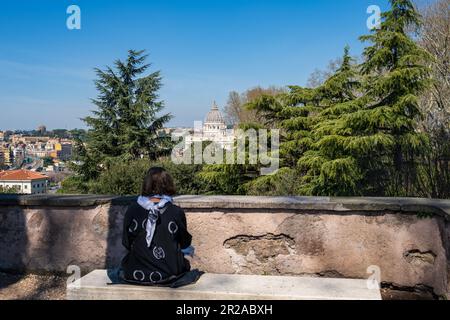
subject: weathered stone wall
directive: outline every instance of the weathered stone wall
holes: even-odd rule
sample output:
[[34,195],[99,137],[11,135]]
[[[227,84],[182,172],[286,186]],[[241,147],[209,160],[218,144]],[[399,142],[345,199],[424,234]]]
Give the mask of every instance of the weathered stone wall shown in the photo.
[[[399,287],[430,289],[440,295],[449,291],[450,231],[449,217],[450,201],[443,201],[419,199],[309,198],[207,197],[185,196],[176,199],[177,203],[185,209],[196,252],[192,265],[208,272],[224,273],[302,275],[335,277],[368,278],[367,267],[376,266],[380,268],[382,282]],[[132,198],[95,197],[91,196],[0,196],[0,270],[28,272],[65,272],[69,265],[77,265],[85,272],[118,264],[124,253],[121,243],[123,215]]]

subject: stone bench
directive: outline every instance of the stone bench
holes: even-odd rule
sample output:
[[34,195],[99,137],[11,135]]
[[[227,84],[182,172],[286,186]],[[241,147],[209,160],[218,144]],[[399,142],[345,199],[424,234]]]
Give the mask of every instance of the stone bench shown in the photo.
[[67,300],[120,300],[124,299],[139,300],[381,300],[380,289],[368,289],[366,280],[354,279],[320,278],[302,277],[216,274],[206,273],[195,284],[175,289],[158,287],[138,286],[125,284],[107,285],[110,281],[105,270],[96,270],[67,286]]

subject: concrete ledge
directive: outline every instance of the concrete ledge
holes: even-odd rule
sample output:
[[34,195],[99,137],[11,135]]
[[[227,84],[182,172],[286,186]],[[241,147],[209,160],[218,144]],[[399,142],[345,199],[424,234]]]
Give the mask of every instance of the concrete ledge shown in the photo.
[[[386,211],[438,215],[450,220],[450,200],[427,199],[421,198],[375,198],[353,197],[342,198],[330,197],[266,197],[244,196],[180,196],[175,198],[175,203],[187,210],[191,209],[210,211],[225,209],[252,209],[273,210],[318,211],[325,212],[329,211],[342,213],[349,212],[379,212]],[[137,198],[130,196],[126,197],[89,195],[0,195],[0,206],[34,206],[57,207],[91,207],[105,204],[118,205],[128,205]]]
[[244,275],[204,274],[196,284],[176,289],[127,285],[108,285],[109,280],[105,270],[96,270],[69,285],[67,291],[67,299],[72,300],[381,300],[380,290],[368,290],[366,280],[301,277],[273,276]]
[[[176,203],[184,208],[198,259],[194,259],[192,266],[213,274],[243,274],[283,276],[301,276],[366,279],[368,266],[378,266],[381,271],[381,280],[384,285],[413,290],[425,290],[442,296],[450,292],[450,200],[440,200],[405,198],[338,198],[316,197],[253,197],[219,196],[182,196],[175,199]],[[135,197],[42,195],[37,196],[0,195],[0,270],[12,272],[65,273],[69,265],[77,265],[85,274],[94,270],[116,267],[126,253],[121,240],[124,213]]]

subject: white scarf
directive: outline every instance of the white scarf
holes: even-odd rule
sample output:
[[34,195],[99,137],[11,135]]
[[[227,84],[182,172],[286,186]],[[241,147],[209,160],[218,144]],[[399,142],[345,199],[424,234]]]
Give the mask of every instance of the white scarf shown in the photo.
[[[156,226],[157,221],[160,213],[160,210],[166,206],[166,204],[173,201],[171,197],[164,195],[160,196],[154,196],[150,197],[138,196],[137,202],[140,206],[149,211],[146,227],[146,240],[148,247],[150,247],[154,234]],[[157,198],[161,200],[157,203],[155,203],[149,199],[152,198]]]

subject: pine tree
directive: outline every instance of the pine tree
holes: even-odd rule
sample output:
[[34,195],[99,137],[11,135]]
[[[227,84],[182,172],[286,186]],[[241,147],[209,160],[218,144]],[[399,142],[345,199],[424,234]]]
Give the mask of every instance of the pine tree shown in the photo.
[[[287,177],[296,177],[292,169],[296,167],[297,160],[303,153],[309,149],[312,142],[311,129],[315,119],[313,115],[318,112],[318,105],[317,90],[298,86],[289,86],[288,91],[275,95],[263,95],[247,103],[245,107],[251,110],[256,110],[261,119],[265,119],[262,129],[280,129],[280,148],[279,152],[280,162],[280,169],[272,175],[266,176],[262,176],[245,183],[244,188],[248,193],[253,194],[261,193],[275,195],[280,195],[283,191],[291,194],[295,193],[294,183],[289,183]],[[280,183],[286,186],[279,186]]]
[[162,85],[159,71],[143,75],[151,65],[145,63],[147,56],[143,51],[136,51],[130,50],[126,61],[116,60],[114,64],[115,70],[109,66],[105,70],[95,69],[98,78],[95,82],[98,93],[97,98],[92,100],[97,109],[91,112],[94,114],[83,119],[89,128],[85,143],[78,145],[78,160],[82,163],[77,172],[89,178],[94,178],[112,162],[135,160],[144,157],[154,160],[170,152],[170,147],[167,143],[167,137],[157,133],[171,117],[171,114],[158,115],[164,107],[163,101],[159,101],[158,92]]
[[311,129],[312,142],[309,149],[299,159],[297,164],[302,176],[298,191],[300,194],[311,195],[352,195],[358,193],[356,181],[361,180],[361,173],[355,165],[355,160],[343,152],[341,145],[342,137],[336,130],[341,124],[340,119],[349,113],[359,110],[360,106],[357,98],[360,94],[361,83],[355,65],[354,59],[349,55],[349,47],[345,47],[342,63],[335,73],[328,78],[317,90],[317,96],[320,101],[320,111],[315,117],[314,125]]
[[[235,141],[232,149],[226,148],[216,142],[210,141],[202,141],[202,151],[205,155],[205,149],[208,148],[208,153],[212,152],[221,155],[220,163],[208,164],[201,165],[201,170],[196,174],[196,178],[198,178],[202,185],[202,191],[207,194],[230,195],[240,195],[245,194],[245,183],[251,179],[248,172],[253,172],[256,170],[255,165],[250,165],[248,159],[248,141],[246,141],[246,156],[244,164],[238,164],[236,150],[237,152],[237,141]],[[244,131],[247,124],[242,124],[238,126]],[[195,149],[192,145],[192,160],[194,160],[194,155]],[[232,153],[231,155],[227,155],[228,152]],[[253,129],[254,124],[250,125]]]
[[[297,192],[301,194],[338,196],[353,195],[385,195],[392,196],[411,195],[416,181],[416,167],[419,157],[427,148],[427,137],[417,131],[417,123],[421,116],[418,106],[418,97],[429,83],[428,70],[423,63],[428,57],[427,53],[418,47],[407,31],[419,25],[419,16],[409,0],[391,0],[391,10],[383,13],[381,26],[369,35],[360,38],[371,43],[364,51],[364,61],[357,69],[346,47],[340,68],[319,87],[312,89],[292,87],[289,93],[272,97],[263,97],[249,104],[278,124],[284,131],[281,151],[283,174],[289,168],[296,168],[301,176]],[[269,186],[279,178],[261,177],[251,183],[259,187],[264,183]]]
[[266,124],[281,129],[280,159],[281,169],[274,175],[260,177],[246,184],[246,188],[252,193],[262,192],[266,194],[279,194],[283,192],[291,194],[310,194],[317,193],[317,186],[322,164],[335,156],[324,154],[317,144],[319,138],[327,134],[319,131],[326,129],[320,125],[331,125],[332,121],[342,114],[356,108],[348,101],[353,101],[356,97],[356,91],[359,86],[353,60],[350,56],[347,46],[340,66],[336,72],[320,86],[316,88],[305,88],[297,86],[289,86],[289,92],[272,97],[264,96],[249,103],[248,107],[257,110],[274,123]]
[[409,195],[415,178],[415,167],[418,155],[425,150],[427,143],[426,137],[416,131],[416,127],[420,114],[418,106],[418,96],[428,85],[428,71],[423,62],[428,56],[423,50],[419,48],[407,33],[408,29],[419,24],[419,16],[409,0],[391,0],[391,10],[383,13],[381,27],[360,39],[372,43],[364,51],[365,60],[361,66],[361,74],[364,78],[362,95],[343,103],[338,103],[323,112],[324,116],[314,130],[314,134],[321,138],[314,144],[319,152],[310,154],[299,163],[315,168],[314,174],[309,173],[310,178],[308,190],[311,194],[330,195],[387,195],[392,196]]
[[319,102],[317,90],[298,86],[288,86],[289,91],[274,96],[270,95],[264,95],[248,103],[245,107],[250,109],[255,110],[262,115],[266,122],[263,127],[268,128],[281,129],[280,154],[280,163],[281,167],[295,167],[299,156],[309,149],[311,142],[311,128],[315,120],[313,116],[318,112]]
[[[358,138],[350,142],[351,147],[362,142],[367,159],[361,165],[365,172],[366,184],[371,184],[370,193],[392,196],[409,195],[416,178],[416,162],[421,153],[425,151],[428,145],[426,136],[418,132],[417,127],[418,120],[422,117],[419,107],[419,96],[430,84],[429,71],[424,62],[429,59],[429,55],[424,50],[420,48],[408,34],[408,30],[420,26],[420,17],[410,0],[391,0],[391,10],[383,14],[383,21],[380,29],[369,35],[360,38],[364,41],[369,41],[372,45],[366,48],[364,53],[365,61],[362,65],[362,73],[367,79],[365,85],[365,108],[349,116],[346,122],[359,134]],[[355,152],[360,148],[356,147]]]

